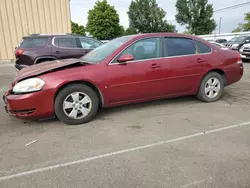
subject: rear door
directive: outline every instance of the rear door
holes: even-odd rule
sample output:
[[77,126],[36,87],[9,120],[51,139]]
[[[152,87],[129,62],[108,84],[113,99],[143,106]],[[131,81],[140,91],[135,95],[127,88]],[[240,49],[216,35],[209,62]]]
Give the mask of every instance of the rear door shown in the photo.
[[74,37],[54,37],[52,43],[53,44],[52,51],[53,56],[57,57],[58,59],[73,58],[80,58],[82,55],[81,49],[81,45],[78,38]]
[[[116,59],[111,62],[107,68],[106,73],[108,79],[104,81],[107,86],[105,96],[109,97],[105,99],[111,103],[118,103],[148,99],[158,97],[162,95],[162,88],[164,88],[161,84],[162,74],[163,70],[161,68],[162,59],[162,55],[161,38],[152,38],[142,39],[132,44],[120,54]],[[133,56],[135,60],[125,63],[118,63],[117,60],[122,54],[129,54]]]
[[165,37],[163,42],[164,46],[164,54],[165,60],[163,64],[163,69],[170,71],[165,71],[166,77],[164,85],[168,86],[165,91],[167,95],[180,95],[184,94],[191,93],[196,89],[199,82],[203,67],[203,64],[206,60],[200,56],[196,48],[196,42],[189,38],[171,37]]

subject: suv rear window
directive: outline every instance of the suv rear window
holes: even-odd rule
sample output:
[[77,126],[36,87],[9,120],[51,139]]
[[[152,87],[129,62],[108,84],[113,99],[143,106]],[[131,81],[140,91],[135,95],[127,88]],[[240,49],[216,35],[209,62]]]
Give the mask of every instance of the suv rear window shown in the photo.
[[42,47],[46,45],[48,38],[49,37],[40,37],[34,38],[36,37],[32,38],[34,37],[30,38],[24,38],[24,39],[20,45],[21,48],[29,48],[38,47]]

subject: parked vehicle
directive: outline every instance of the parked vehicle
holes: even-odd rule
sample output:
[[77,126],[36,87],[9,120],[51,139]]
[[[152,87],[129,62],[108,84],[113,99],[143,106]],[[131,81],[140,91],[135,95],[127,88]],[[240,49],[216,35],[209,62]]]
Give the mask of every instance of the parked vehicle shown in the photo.
[[222,49],[229,49],[229,48],[224,46],[223,44],[215,42],[210,42],[210,43],[219,47]]
[[214,42],[219,43],[226,43],[228,41],[225,39],[218,39]]
[[239,36],[234,38],[233,38],[229,41],[226,43],[225,42],[225,46],[230,48],[234,50],[238,50],[245,44],[249,43],[250,41],[250,36]]
[[45,34],[34,34],[23,38],[23,40],[20,44],[15,50],[16,62],[15,66],[19,71],[24,67],[45,62],[50,61],[61,59],[72,58],[79,58],[81,57],[93,49],[102,45],[102,42],[92,38],[73,34],[55,34],[51,35]]
[[246,44],[241,47],[239,51],[241,55],[242,60],[245,61],[250,60],[250,43],[248,44]]
[[209,39],[206,41],[211,42],[215,42],[215,39]]
[[218,47],[206,41],[194,36],[172,33],[154,33],[126,36],[117,38],[95,49],[80,59],[68,59],[49,62],[28,67],[20,71],[8,91],[4,96],[5,108],[15,116],[21,118],[32,118],[36,119],[54,116],[66,124],[78,124],[85,123],[93,119],[100,107],[107,107],[147,101],[158,99],[188,95],[196,95],[201,101],[210,102],[217,101],[223,94],[224,87],[232,84],[240,80],[243,74],[243,66],[239,52],[230,50],[222,50]]

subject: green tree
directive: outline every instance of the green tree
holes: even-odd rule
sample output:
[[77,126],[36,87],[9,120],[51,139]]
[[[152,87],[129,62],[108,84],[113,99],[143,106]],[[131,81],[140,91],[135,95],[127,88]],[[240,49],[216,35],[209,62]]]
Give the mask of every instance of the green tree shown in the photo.
[[138,33],[135,28],[130,27],[126,29],[124,35],[129,35],[138,34]]
[[123,36],[125,34],[125,30],[123,26],[121,24],[120,26],[120,35],[118,36]]
[[250,12],[249,12],[245,14],[245,19],[244,20],[248,23],[243,24],[244,31],[250,31]]
[[243,32],[250,31],[250,12],[249,12],[245,14],[245,18],[243,19],[247,22],[243,24],[239,24],[237,28],[232,31],[233,32]]
[[238,24],[238,27],[232,31],[232,33],[243,32],[244,30],[242,26],[244,26],[242,24]]
[[175,32],[175,26],[168,24],[165,18],[166,14],[166,13],[162,8],[158,7],[158,5],[155,0],[132,0],[131,5],[130,3],[128,14],[130,25],[130,27],[135,28],[138,32],[143,33],[164,32]]
[[79,25],[76,23],[72,21],[71,22],[71,32],[75,34],[82,35],[86,35],[84,26],[80,25]]
[[119,24],[119,15],[118,15],[116,10],[115,10],[114,6],[110,6],[107,2],[107,0],[102,0],[104,1],[97,1],[95,4],[94,8],[88,12],[88,22],[86,28],[87,31],[94,37],[100,40],[109,40],[117,37],[121,35],[122,31],[121,32],[121,27]]
[[189,34],[190,35],[191,34],[190,31],[187,30],[182,33],[184,34]]
[[212,4],[208,4],[208,0],[177,0],[176,5],[177,12],[176,17],[177,22],[182,25],[186,25],[187,30],[192,34],[201,35],[206,34],[210,34],[216,27],[216,23],[214,19],[212,18],[213,16],[213,8]]

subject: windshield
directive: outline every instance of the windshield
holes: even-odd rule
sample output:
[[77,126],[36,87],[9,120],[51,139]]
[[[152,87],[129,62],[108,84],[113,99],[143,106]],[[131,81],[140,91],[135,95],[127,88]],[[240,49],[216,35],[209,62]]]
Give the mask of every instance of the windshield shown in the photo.
[[112,40],[112,41],[106,43],[93,50],[81,58],[80,59],[85,62],[92,63],[97,63],[103,60],[113,53],[114,51],[130,40],[133,36],[126,36],[118,38]]
[[230,40],[229,42],[244,42],[245,41],[247,37],[243,36],[239,37],[236,37]]

